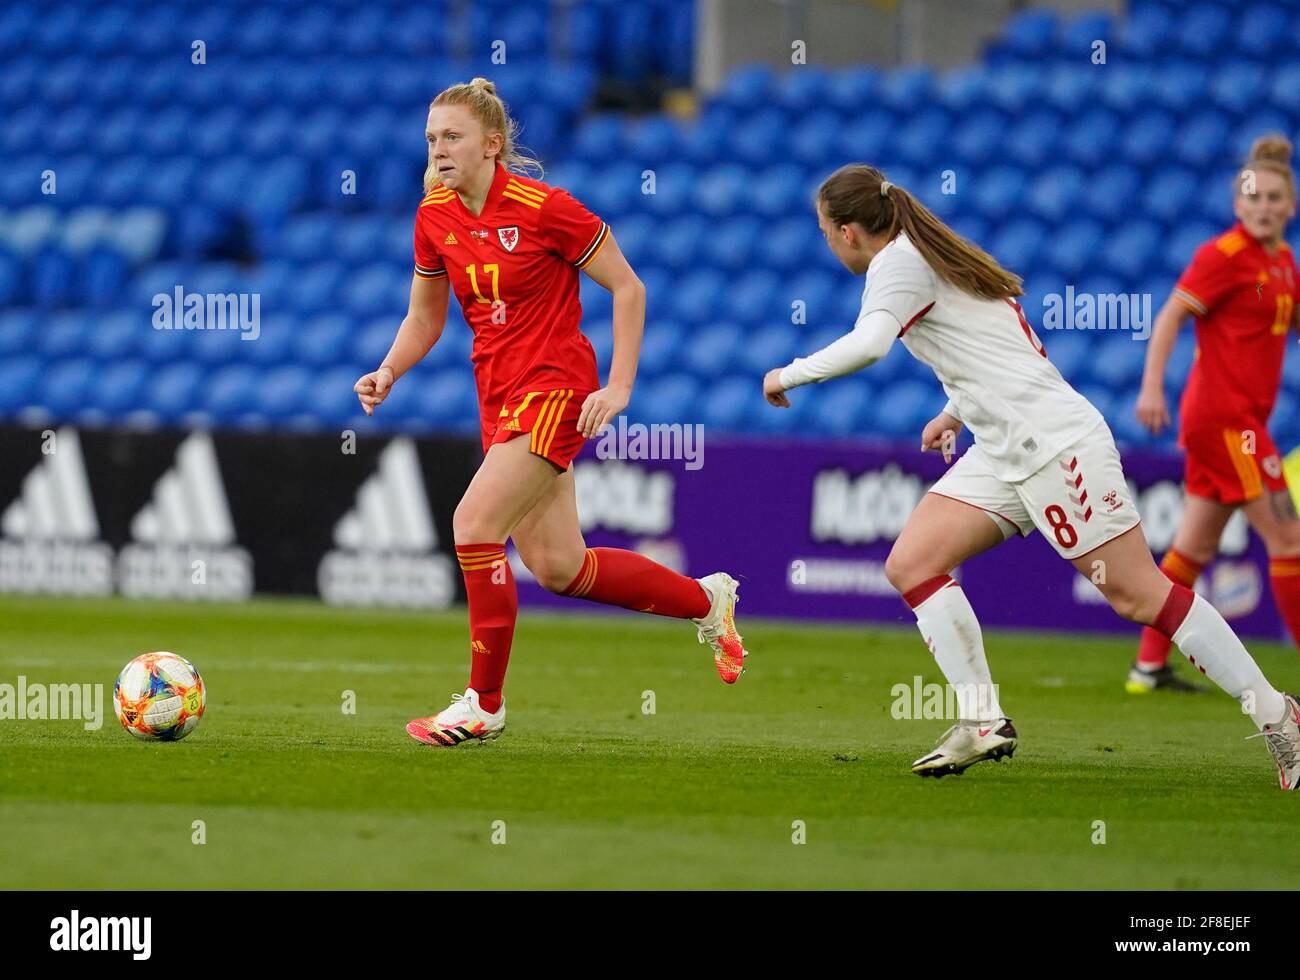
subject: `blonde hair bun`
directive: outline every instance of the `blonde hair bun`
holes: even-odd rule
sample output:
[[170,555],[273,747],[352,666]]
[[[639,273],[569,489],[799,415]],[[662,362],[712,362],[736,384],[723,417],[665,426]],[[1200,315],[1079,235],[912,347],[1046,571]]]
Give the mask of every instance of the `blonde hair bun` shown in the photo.
[[1249,160],[1272,160],[1284,165],[1289,165],[1291,159],[1293,147],[1289,139],[1283,135],[1274,133],[1257,138],[1253,143],[1250,151]]
[[485,77],[478,76],[472,79],[469,86],[480,89],[490,95],[496,95],[496,88],[494,83]]

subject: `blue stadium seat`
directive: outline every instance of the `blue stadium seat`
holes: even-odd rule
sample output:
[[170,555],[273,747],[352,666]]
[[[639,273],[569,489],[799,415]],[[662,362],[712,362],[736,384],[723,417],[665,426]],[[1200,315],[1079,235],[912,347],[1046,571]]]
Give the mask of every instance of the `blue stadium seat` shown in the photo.
[[0,245],[0,309],[16,306],[23,297],[24,287],[24,274],[23,265],[18,256],[8,249]]
[[[253,410],[275,422],[288,418],[300,411],[309,385],[314,373],[311,368],[298,364],[287,364],[264,371],[258,379],[256,386],[250,394]],[[394,399],[398,394],[398,389],[394,388]],[[387,401],[384,408],[390,408]]]
[[1107,270],[1122,277],[1130,277],[1147,268],[1158,255],[1164,237],[1161,227],[1153,222],[1138,220],[1120,226],[1108,239],[1107,245],[1101,257]]
[[1117,224],[1133,215],[1133,202],[1143,190],[1142,176],[1136,168],[1121,164],[1114,164],[1094,173],[1089,180],[1088,206],[1094,216],[1103,221]]
[[223,422],[232,420],[250,409],[262,374],[255,366],[244,364],[231,364],[216,370],[208,379],[195,402],[195,406],[206,410]]
[[159,366],[150,372],[147,385],[142,392],[140,401],[144,407],[154,412],[164,421],[176,420],[185,412],[192,408],[203,387],[204,371],[200,366],[191,362]]
[[1204,2],[1182,12],[1175,21],[1174,28],[1175,43],[1187,57],[1211,60],[1220,54],[1222,39],[1231,35],[1232,23],[1231,15],[1223,4]]
[[976,185],[972,196],[975,209],[986,218],[1000,218],[1019,205],[1025,196],[1026,180],[1024,172],[1017,168],[1006,166],[997,166],[982,175]]
[[1044,261],[1065,281],[1076,281],[1088,264],[1100,252],[1104,239],[1103,229],[1098,223],[1089,219],[1071,220],[1062,227],[1057,234],[1049,238],[1044,249]]
[[[862,428],[861,421],[871,410],[873,402],[873,385],[867,378],[860,376],[837,379],[833,384],[818,392],[817,402],[811,412],[820,430],[830,435],[841,436],[860,434]],[[897,418],[897,413],[891,412],[891,419]],[[891,404],[891,410],[900,408]]]
[[1294,4],[1276,4],[1252,4],[1243,9],[1236,21],[1235,42],[1241,54],[1246,58],[1266,63],[1283,54],[1294,51],[1296,9]]
[[1109,161],[1114,155],[1113,145],[1121,128],[1114,112],[1101,108],[1095,108],[1088,111],[1071,125],[1062,142],[1063,153],[1069,160],[1089,168],[1096,168]]
[[1092,190],[1088,181],[1078,168],[1066,166],[1057,166],[1043,171],[1036,176],[1028,192],[1026,202],[1030,213],[1051,225],[1057,225],[1065,219],[1080,212],[1082,203]]
[[1044,57],[1049,54],[1058,28],[1057,15],[1051,11],[1039,9],[1028,9],[1013,15],[1005,24],[1001,35],[987,50],[988,60],[994,64],[1006,63],[1012,59],[1026,61]]
[[1153,168],[1162,166],[1167,162],[1169,146],[1178,139],[1178,129],[1173,118],[1165,114],[1148,110],[1142,113],[1140,125],[1130,127],[1119,144],[1120,158],[1135,167],[1144,168]]
[[1047,228],[1043,223],[1026,217],[1013,219],[1001,227],[988,243],[989,251],[1004,265],[1014,271],[1022,272],[1030,267],[1035,261],[1047,236]]
[[41,378],[46,368],[38,358],[29,355],[7,358],[0,362],[0,417],[11,417],[31,399],[33,391],[40,391],[42,384]]
[[1169,50],[1173,33],[1174,19],[1170,12],[1155,4],[1133,4],[1118,31],[1117,43],[1118,53],[1135,62],[1150,61]]
[[1099,41],[1109,46],[1115,26],[1110,14],[1103,11],[1084,11],[1060,22],[1054,39],[1057,55],[1064,60],[1080,63],[1089,63],[1094,51],[1094,45]]
[[[993,163],[1000,154],[1000,150],[1008,122],[1005,116],[988,108],[982,108],[965,117],[959,124],[951,139],[953,148],[957,152],[959,160],[975,167],[982,167]],[[888,136],[884,133],[881,138],[882,143]]]
[[892,384],[885,390],[867,402],[868,407],[865,421],[873,433],[901,439],[919,439],[921,427],[941,409],[944,403],[942,392],[934,382],[927,383],[911,380],[904,380]]
[[1095,382],[1106,386],[1113,391],[1136,389],[1136,382],[1140,381],[1146,354],[1146,345],[1123,332],[1109,332],[1095,333],[1096,347],[1090,362],[1089,377]]
[[731,376],[713,382],[707,398],[703,399],[699,419],[706,427],[706,431],[737,431],[745,427],[742,422],[755,406],[764,406],[760,384],[753,377]]
[[978,106],[986,96],[989,75],[983,65],[975,65],[950,70],[942,73],[935,79],[933,92],[934,98],[954,115],[965,114]]
[[1220,108],[1234,114],[1240,114],[1258,109],[1258,93],[1266,87],[1266,74],[1264,66],[1244,61],[1225,62],[1211,77],[1209,87],[1210,95]]
[[[880,161],[899,128],[899,119],[885,108],[873,106],[848,120],[840,132],[837,157],[842,160],[857,162],[873,162]],[[823,162],[820,167],[828,172],[833,168]]]
[[850,67],[837,72],[828,82],[826,89],[828,98],[831,104],[837,111],[846,116],[858,113],[876,103],[882,80],[882,73],[877,69],[865,67]]
[[733,363],[744,342],[743,331],[732,323],[706,323],[688,337],[682,353],[682,364],[703,379],[715,377],[724,372]]

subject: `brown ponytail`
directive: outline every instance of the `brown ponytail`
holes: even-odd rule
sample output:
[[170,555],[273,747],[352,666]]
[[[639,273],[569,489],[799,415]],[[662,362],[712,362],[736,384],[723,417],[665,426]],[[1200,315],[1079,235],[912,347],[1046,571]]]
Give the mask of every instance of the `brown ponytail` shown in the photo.
[[1242,193],[1246,172],[1264,170],[1272,172],[1282,177],[1294,202],[1296,195],[1295,176],[1290,164],[1292,153],[1292,145],[1289,139],[1280,134],[1274,133],[1257,138],[1252,145],[1248,158],[1234,182],[1237,194]]
[[940,277],[968,293],[988,299],[1005,299],[1023,294],[1021,278],[1001,267],[991,255],[955,233],[907,191],[887,181],[878,169],[864,164],[850,164],[841,168],[824,181],[818,192],[819,205],[835,227],[857,221],[870,235],[885,233],[891,241],[902,231]]
[[[507,107],[496,91],[494,83],[484,77],[476,77],[469,82],[450,86],[435,97],[430,106],[451,105],[464,105],[480,124],[486,134],[501,133],[505,140],[496,160],[513,172],[526,174],[531,171],[540,176],[543,168],[538,160],[517,146],[515,141],[519,130],[517,122],[509,115]],[[430,158],[424,177],[424,189],[426,194],[441,182],[434,162]]]

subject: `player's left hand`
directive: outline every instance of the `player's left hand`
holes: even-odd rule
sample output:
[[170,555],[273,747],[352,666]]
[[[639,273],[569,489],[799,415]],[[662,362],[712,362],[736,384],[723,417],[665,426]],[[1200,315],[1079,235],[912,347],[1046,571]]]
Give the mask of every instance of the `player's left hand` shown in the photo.
[[627,407],[630,397],[630,390],[616,386],[608,386],[589,394],[583,404],[577,427],[585,438],[591,438],[599,432]]
[[763,393],[769,404],[778,407],[790,408],[790,403],[780,379],[782,368],[775,368],[766,373],[763,383]]
[[943,456],[945,464],[949,464],[955,454],[954,449],[957,437],[962,428],[962,423],[954,417],[944,412],[942,412],[924,426],[921,438],[921,452],[933,450],[939,451]]

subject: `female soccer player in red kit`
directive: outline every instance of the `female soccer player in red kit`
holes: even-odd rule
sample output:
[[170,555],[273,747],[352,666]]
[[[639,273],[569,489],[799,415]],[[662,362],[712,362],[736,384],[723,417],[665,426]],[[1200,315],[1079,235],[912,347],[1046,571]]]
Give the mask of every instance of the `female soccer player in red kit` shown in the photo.
[[[644,322],[644,287],[624,258],[609,227],[568,193],[516,172],[536,163],[514,150],[515,125],[490,81],[478,78],[440,92],[431,105],[426,130],[430,160],[415,228],[415,267],[408,312],[382,365],[354,386],[364,410],[371,415],[397,380],[428,353],[444,328],[449,295],[453,289],[474,335],[472,359],[478,389],[484,459],[454,514],[453,531],[469,605],[471,660],[470,684],[442,713],[410,722],[407,732],[426,744],[451,747],[466,741],[493,739],[504,730],[505,708],[502,691],[517,614],[517,592],[504,548],[512,537],[520,558],[543,586],[554,593],[695,622],[700,642],[709,642],[722,680],[732,684],[742,671],[745,652],[733,621],[737,582],[723,572],[693,580],[630,550],[586,547],[579,526],[571,462],[585,442],[619,414],[629,402]],[[579,269],[613,293],[614,348],[608,386],[600,387],[593,347],[580,331]]]
[[[1280,135],[1257,139],[1235,183],[1234,210],[1239,221],[1230,231],[1200,246],[1159,315],[1150,341],[1136,415],[1154,434],[1171,424],[1163,388],[1164,371],[1178,332],[1190,315],[1196,317],[1197,353],[1180,406],[1180,445],[1185,448],[1185,509],[1173,544],[1159,565],[1168,578],[1189,588],[1218,551],[1221,532],[1239,506],[1267,547],[1274,603],[1300,646],[1300,523],[1283,472],[1281,456],[1266,427],[1277,396],[1288,334],[1295,325],[1299,272],[1283,233],[1296,212],[1295,176],[1290,166],[1291,143]],[[1163,687],[1185,690],[1192,686],[1176,678],[1168,665],[1169,639],[1146,627],[1125,688],[1135,694]]]

